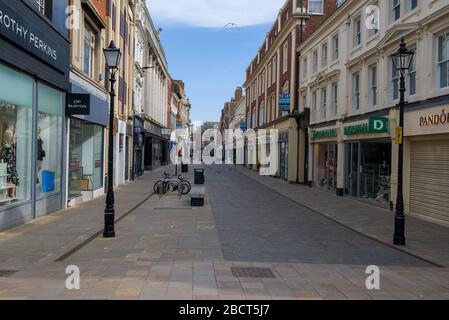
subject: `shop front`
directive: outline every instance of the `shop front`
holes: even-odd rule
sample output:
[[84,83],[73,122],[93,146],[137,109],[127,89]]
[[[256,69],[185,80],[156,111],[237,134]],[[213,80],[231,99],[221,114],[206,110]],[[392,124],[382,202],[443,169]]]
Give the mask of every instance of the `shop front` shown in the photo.
[[138,116],[134,116],[134,171],[133,169],[134,178],[142,176],[144,173],[143,153],[144,145],[144,139],[145,133],[143,127],[143,119]]
[[[37,13],[21,1],[15,2],[0,0],[0,11],[3,18],[0,22],[0,196],[0,230],[10,228],[51,212],[62,209],[64,201],[64,193],[63,144],[65,131],[64,112],[65,93],[69,87],[68,72],[69,41]],[[49,50],[44,51],[30,43],[31,29],[35,38],[39,37]],[[10,23],[14,20],[14,26]],[[26,34],[22,30],[28,30]]]
[[405,113],[405,122],[404,167],[404,191],[406,212],[432,222],[449,225],[449,108],[449,104],[444,104],[431,107],[420,108],[415,110],[411,109]]
[[343,131],[344,139],[345,179],[345,194],[357,198],[373,202],[385,207],[391,207],[391,180],[392,146],[388,117],[372,117],[368,119],[357,123],[345,123]]
[[163,156],[168,157],[167,152],[168,144],[168,140],[163,136],[162,127],[155,123],[147,120],[145,120],[144,125],[145,132],[144,147],[144,171],[151,171],[156,169],[162,166],[165,160]]
[[313,171],[312,180],[314,186],[327,190],[335,192],[337,188],[337,178],[338,156],[337,129],[333,126],[332,128],[322,129],[312,129],[310,133],[310,139],[312,142],[313,162],[312,161]]
[[71,83],[71,93],[66,96],[66,115],[69,116],[68,135],[68,155],[68,193],[67,200],[70,205],[80,202],[90,200],[103,194],[104,190],[104,134],[108,121],[108,106],[105,96],[101,97],[95,95],[80,86]]

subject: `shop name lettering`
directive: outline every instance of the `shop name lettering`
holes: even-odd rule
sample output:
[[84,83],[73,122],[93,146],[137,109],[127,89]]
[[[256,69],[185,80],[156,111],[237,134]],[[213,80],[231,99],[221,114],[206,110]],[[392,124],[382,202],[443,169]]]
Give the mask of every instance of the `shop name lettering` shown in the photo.
[[337,137],[337,130],[335,129],[331,129],[327,130],[317,131],[312,131],[312,139],[326,138]]
[[424,116],[420,117],[420,125],[421,127],[433,125],[445,124],[449,124],[449,113],[444,110],[439,114],[437,114],[426,116]]
[[38,37],[23,26],[21,25],[15,20],[0,10],[0,25],[14,33],[18,36],[22,38],[26,41],[29,41],[29,43],[37,48],[50,57],[54,60],[57,60],[57,52],[47,44]]

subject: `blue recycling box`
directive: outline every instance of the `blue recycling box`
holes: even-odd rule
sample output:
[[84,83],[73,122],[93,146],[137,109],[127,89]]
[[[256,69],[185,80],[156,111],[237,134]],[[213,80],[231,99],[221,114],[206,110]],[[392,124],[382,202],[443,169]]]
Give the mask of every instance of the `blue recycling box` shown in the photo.
[[55,172],[49,171],[42,171],[42,192],[45,193],[51,192],[55,191]]

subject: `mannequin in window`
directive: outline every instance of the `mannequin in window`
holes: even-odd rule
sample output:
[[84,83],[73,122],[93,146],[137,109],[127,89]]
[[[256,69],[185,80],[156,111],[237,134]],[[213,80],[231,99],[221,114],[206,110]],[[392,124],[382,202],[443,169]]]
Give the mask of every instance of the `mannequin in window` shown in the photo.
[[[40,135],[41,133],[41,128],[38,129],[37,149],[37,156],[38,168],[38,172],[39,174],[42,168],[42,163],[46,156],[45,150],[43,148],[44,143]],[[40,181],[39,178],[37,178],[37,182],[39,185]]]
[[[7,182],[17,187],[19,184],[19,180],[17,172],[16,163],[16,149],[14,141],[14,134],[13,130],[9,129],[5,131],[3,138],[3,142],[1,146],[0,161],[7,164],[7,175],[8,173]],[[10,189],[8,192],[8,196],[13,197],[14,189]]]

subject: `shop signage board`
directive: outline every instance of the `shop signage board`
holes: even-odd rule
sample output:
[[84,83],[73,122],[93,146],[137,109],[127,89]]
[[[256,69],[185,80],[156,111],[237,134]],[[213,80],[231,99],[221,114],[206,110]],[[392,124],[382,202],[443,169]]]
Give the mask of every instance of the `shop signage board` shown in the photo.
[[90,95],[88,94],[81,94],[67,93],[66,96],[66,115],[70,116],[75,115],[90,115]]
[[280,111],[288,111],[290,110],[291,102],[291,95],[288,93],[284,93],[279,96],[279,107]]
[[33,10],[30,9],[26,4],[21,1],[0,0],[0,34],[40,59],[51,65],[60,71],[65,72],[68,70],[69,60],[68,54],[69,50],[69,44],[65,38],[60,34]]
[[331,129],[321,130],[315,130],[311,132],[311,138],[314,139],[329,138],[333,138],[337,137],[337,129],[335,128]]
[[388,132],[388,118],[384,117],[372,117],[368,119],[368,122],[360,124],[349,126],[344,127],[344,134],[348,136],[351,135],[367,134],[386,133]]

